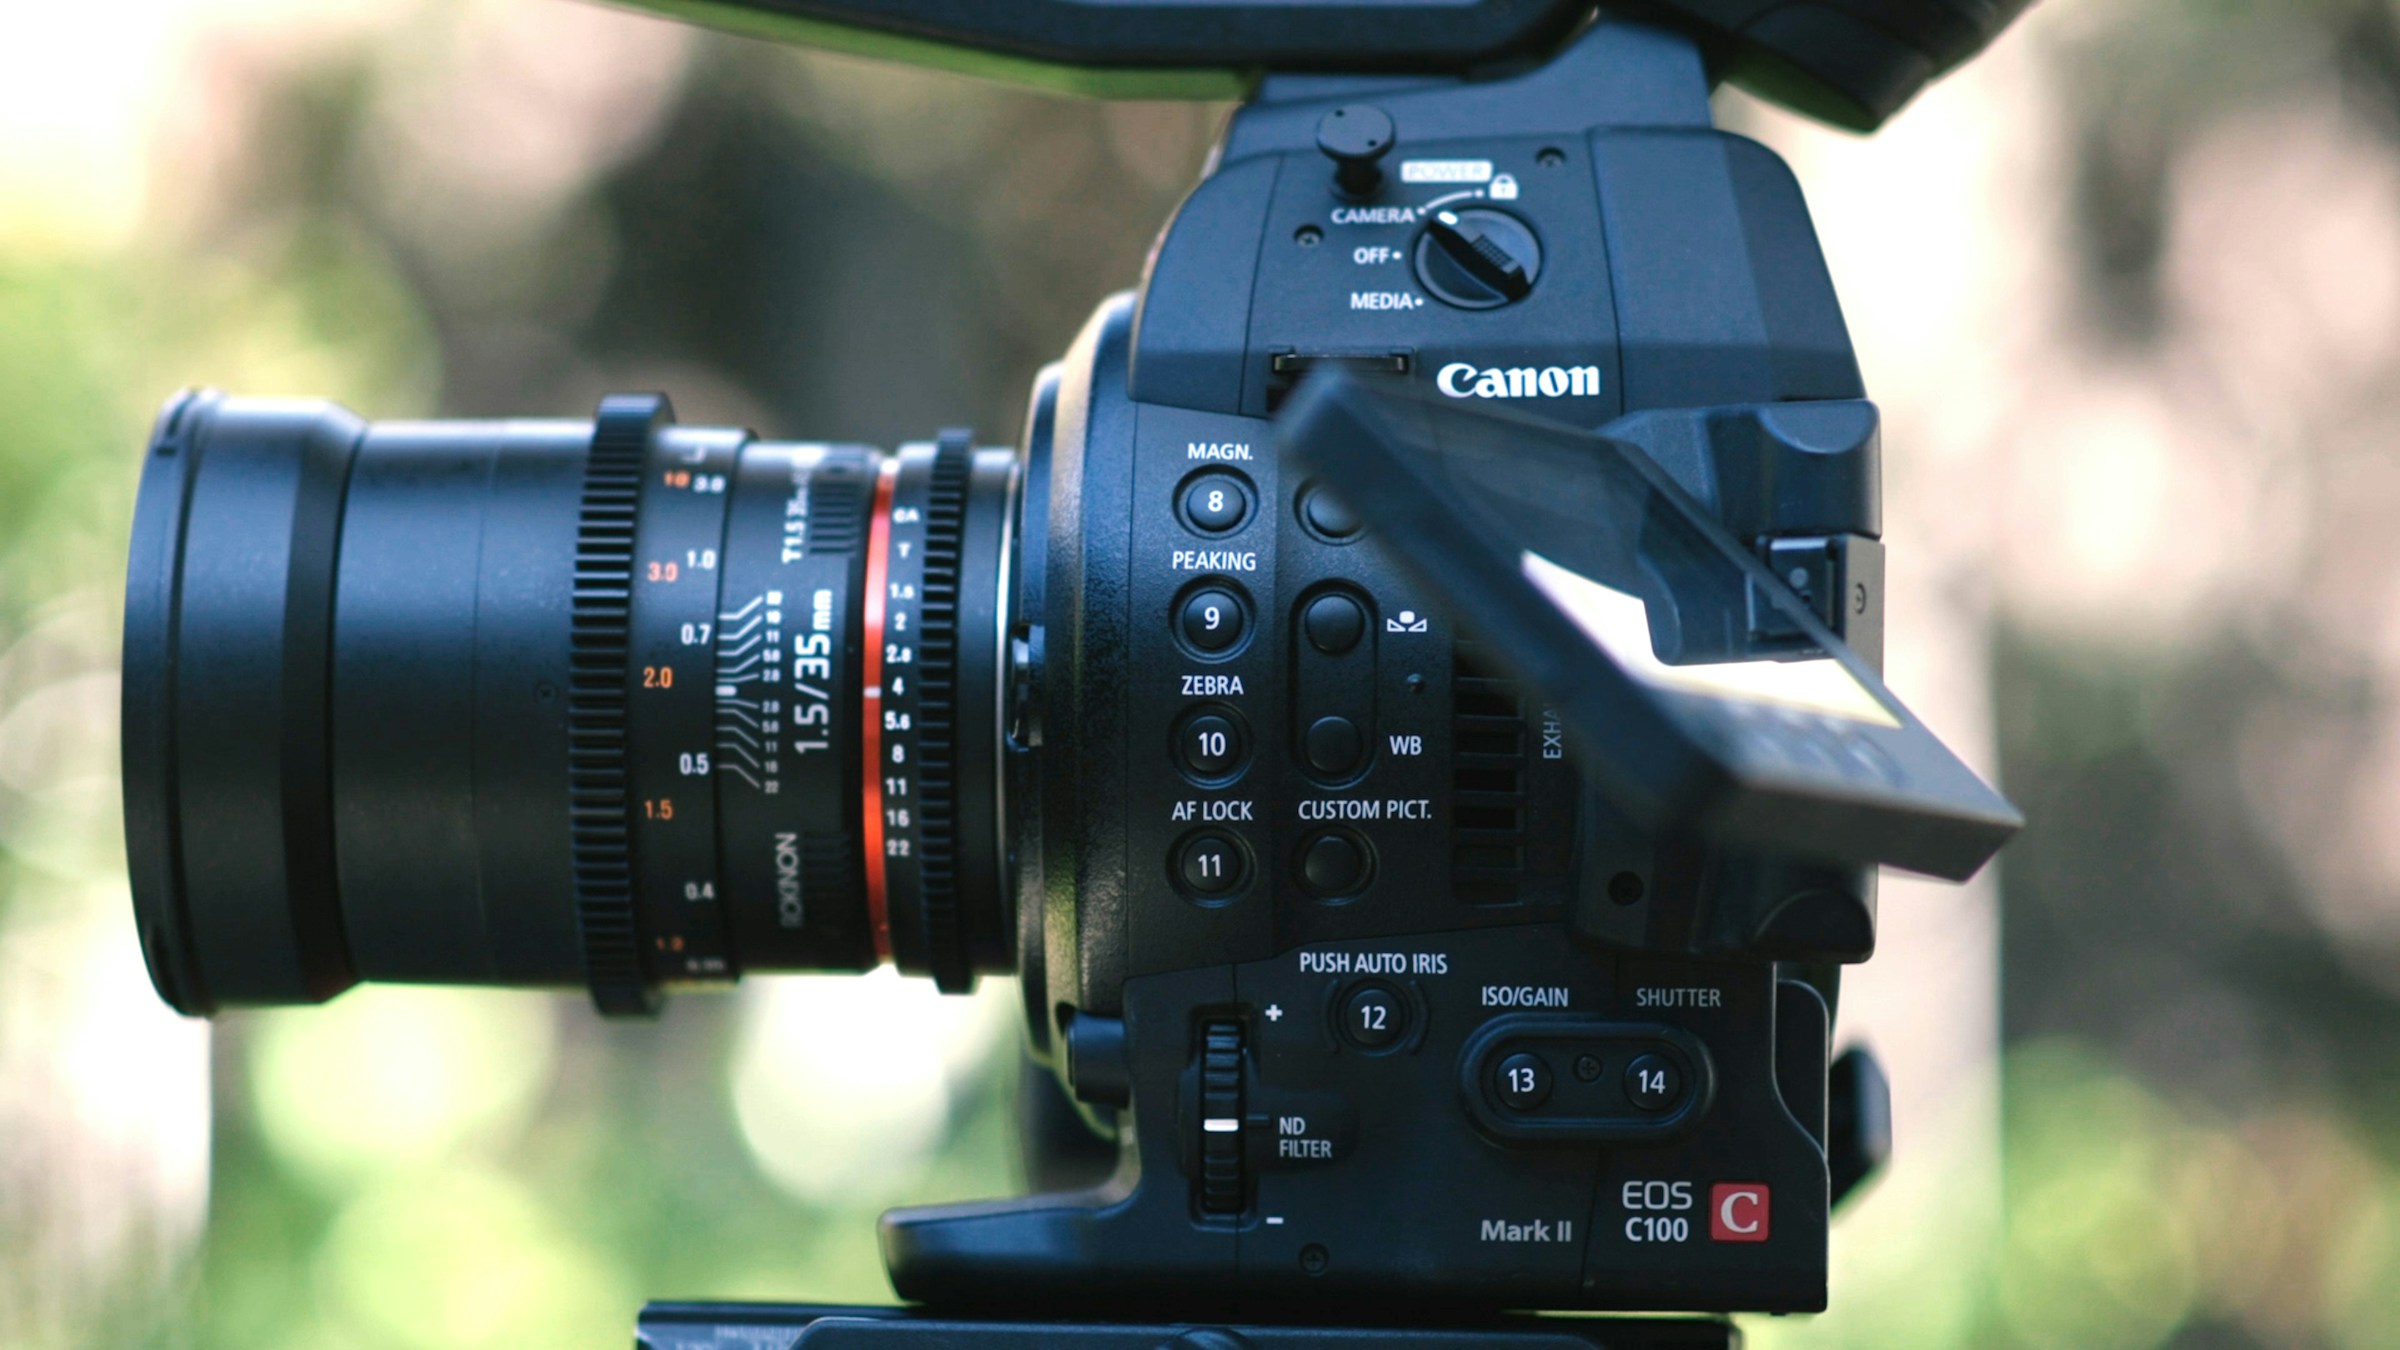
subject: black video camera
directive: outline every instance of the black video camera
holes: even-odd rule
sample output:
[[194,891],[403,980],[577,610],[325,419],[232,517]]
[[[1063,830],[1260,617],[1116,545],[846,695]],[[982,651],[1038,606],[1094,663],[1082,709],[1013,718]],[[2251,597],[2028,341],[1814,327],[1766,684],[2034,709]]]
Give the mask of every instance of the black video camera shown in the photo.
[[1221,64],[1265,67],[1134,293],[1107,302],[1038,387],[1015,451],[952,433],[892,452],[679,426],[661,395],[612,396],[592,421],[368,424],[331,405],[183,395],[160,418],[141,485],[128,590],[124,690],[126,821],[141,940],[159,993],[182,1011],[325,1000],[361,979],[586,987],[608,1015],[757,972],[898,967],[961,991],[984,973],[1016,976],[1050,1113],[1108,1150],[1088,1188],[886,1216],[883,1247],[905,1311],[652,1306],[644,1345],[1231,1344],[1727,1345],[1724,1323],[1524,1320],[1533,1310],[1804,1312],[1825,1306],[1828,1212],[1889,1149],[1887,1091],[1869,1057],[1829,1054],[1838,968],[1873,952],[1877,864],[1963,880],[2005,842],[2018,818],[1882,687],[1878,429],[1797,184],[1769,150],[1711,127],[1709,91],[1729,74],[1838,120],[1870,126],[2007,21],[2008,5],[1660,0],[1634,20],[1589,17],[1580,4],[784,3],[756,15],[852,45],[970,43],[1006,62],[1105,63],[1120,89]]

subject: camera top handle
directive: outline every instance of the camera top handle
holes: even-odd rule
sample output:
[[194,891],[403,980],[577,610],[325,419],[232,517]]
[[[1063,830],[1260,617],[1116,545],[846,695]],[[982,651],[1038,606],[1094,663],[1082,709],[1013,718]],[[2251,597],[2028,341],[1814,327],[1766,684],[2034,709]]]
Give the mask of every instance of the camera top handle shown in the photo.
[[[1091,0],[629,0],[642,7],[733,31],[1108,97],[1242,98],[1264,72],[1462,75],[1544,59],[1593,14],[1592,0],[1362,0],[1333,6],[1280,0],[1158,0],[1137,5]],[[1714,74],[1815,118],[1863,132],[1878,127],[1931,81],[1978,53],[2031,0],[1607,0],[1599,9],[1692,32],[1708,48]]]

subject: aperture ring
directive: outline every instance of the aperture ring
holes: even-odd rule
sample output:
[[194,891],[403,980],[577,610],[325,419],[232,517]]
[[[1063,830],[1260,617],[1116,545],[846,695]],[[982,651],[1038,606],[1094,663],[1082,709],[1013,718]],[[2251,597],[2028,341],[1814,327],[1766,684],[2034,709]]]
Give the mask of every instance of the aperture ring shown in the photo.
[[943,992],[963,992],[971,986],[974,973],[961,936],[958,854],[958,627],[965,511],[973,460],[971,434],[961,430],[943,431],[935,448],[926,494],[918,699],[918,752],[922,787],[919,880],[926,969]]
[[674,419],[663,394],[607,396],[596,415],[580,503],[575,562],[569,674],[569,801],[576,911],[587,980],[595,1006],[606,1016],[654,1013],[659,1004],[643,972],[633,890],[627,766],[627,680],[635,531],[645,459],[656,430]]

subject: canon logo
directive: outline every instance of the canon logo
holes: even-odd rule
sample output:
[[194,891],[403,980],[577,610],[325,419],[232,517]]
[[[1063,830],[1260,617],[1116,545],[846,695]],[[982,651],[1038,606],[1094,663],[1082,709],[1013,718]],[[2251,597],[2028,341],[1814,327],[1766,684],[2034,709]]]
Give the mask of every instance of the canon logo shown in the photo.
[[1595,396],[1601,394],[1601,374],[1598,366],[1558,367],[1479,368],[1463,361],[1442,366],[1435,379],[1441,393],[1452,398],[1507,398]]

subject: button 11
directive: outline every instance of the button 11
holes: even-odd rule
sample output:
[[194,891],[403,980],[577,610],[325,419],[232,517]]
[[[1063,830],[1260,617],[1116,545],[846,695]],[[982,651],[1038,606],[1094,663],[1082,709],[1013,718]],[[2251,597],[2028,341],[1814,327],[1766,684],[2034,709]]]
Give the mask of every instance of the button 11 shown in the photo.
[[1247,868],[1244,856],[1237,844],[1222,833],[1210,831],[1190,836],[1177,847],[1174,863],[1176,876],[1185,890],[1196,898],[1213,899],[1225,897],[1240,889],[1246,879]]

